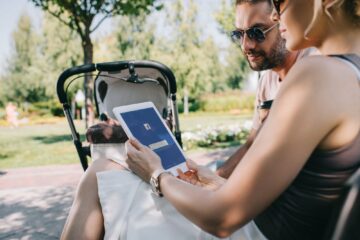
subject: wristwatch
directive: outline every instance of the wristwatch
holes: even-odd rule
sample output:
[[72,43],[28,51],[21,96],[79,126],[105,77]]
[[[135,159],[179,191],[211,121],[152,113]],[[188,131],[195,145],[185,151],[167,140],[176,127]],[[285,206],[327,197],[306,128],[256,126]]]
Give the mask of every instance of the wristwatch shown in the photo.
[[163,197],[163,193],[162,195],[160,188],[159,176],[163,173],[170,173],[163,169],[158,169],[153,172],[151,177],[150,179],[150,183],[151,189],[154,194],[159,197]]

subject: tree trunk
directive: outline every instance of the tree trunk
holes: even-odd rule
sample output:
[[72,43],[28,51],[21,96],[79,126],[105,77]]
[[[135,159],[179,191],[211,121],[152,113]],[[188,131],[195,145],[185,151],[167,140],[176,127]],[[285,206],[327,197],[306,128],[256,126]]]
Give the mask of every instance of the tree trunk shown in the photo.
[[[93,124],[94,120],[93,101],[93,94],[92,73],[86,73],[85,76],[84,81],[85,103],[85,127],[86,129]],[[90,32],[87,32],[85,38],[82,42],[82,44],[84,55],[84,64],[89,64],[93,63],[93,45],[90,36]]]
[[188,96],[188,91],[186,87],[184,89],[184,115],[188,115],[189,111]]

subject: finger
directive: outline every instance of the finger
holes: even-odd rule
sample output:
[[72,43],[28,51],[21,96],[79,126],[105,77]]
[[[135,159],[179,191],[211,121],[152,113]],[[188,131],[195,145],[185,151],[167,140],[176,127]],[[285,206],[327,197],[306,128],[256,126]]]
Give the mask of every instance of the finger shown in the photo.
[[181,169],[176,169],[177,173],[178,173],[178,177],[181,179],[185,178],[186,176],[182,171]]
[[177,178],[178,178],[186,182],[191,183],[192,179],[184,173],[183,174],[182,170],[178,169],[176,170],[178,174]]
[[139,142],[139,141],[134,138],[130,138],[129,141],[131,145],[139,151],[145,146],[143,145]]
[[189,169],[191,170],[198,171],[199,167],[195,162],[190,159],[187,159],[186,163]]
[[130,140],[127,140],[125,143],[125,151],[128,157],[129,156],[135,156],[133,155],[137,154],[138,150],[135,148],[134,147],[130,142]]

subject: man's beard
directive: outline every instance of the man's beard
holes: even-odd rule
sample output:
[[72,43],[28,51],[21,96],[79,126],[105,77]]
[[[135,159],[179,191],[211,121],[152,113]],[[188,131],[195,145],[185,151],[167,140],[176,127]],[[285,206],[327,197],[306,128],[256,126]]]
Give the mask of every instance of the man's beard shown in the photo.
[[285,45],[285,39],[281,38],[280,35],[279,35],[271,49],[268,55],[263,51],[262,50],[258,51],[256,51],[252,49],[246,52],[245,54],[251,54],[256,56],[260,56],[262,57],[261,61],[257,62],[251,62],[246,58],[248,62],[251,69],[255,71],[260,71],[274,68],[283,65],[286,57],[289,52],[286,48]]

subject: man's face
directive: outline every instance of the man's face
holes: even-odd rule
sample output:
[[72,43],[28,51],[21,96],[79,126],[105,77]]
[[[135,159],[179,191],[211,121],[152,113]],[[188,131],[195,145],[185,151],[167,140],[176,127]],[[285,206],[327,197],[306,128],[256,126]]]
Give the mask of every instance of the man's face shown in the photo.
[[[285,61],[285,57],[288,52],[285,47],[285,40],[281,39],[278,27],[275,28],[267,32],[265,36],[265,40],[261,42],[256,41],[251,39],[245,34],[242,40],[241,45],[242,50],[251,68],[256,71],[275,68],[281,66]],[[253,27],[257,27],[265,31],[277,23],[273,22],[270,17],[271,13],[271,9],[267,1],[254,4],[244,3],[236,6],[236,21],[235,25],[238,30],[246,30]]]

